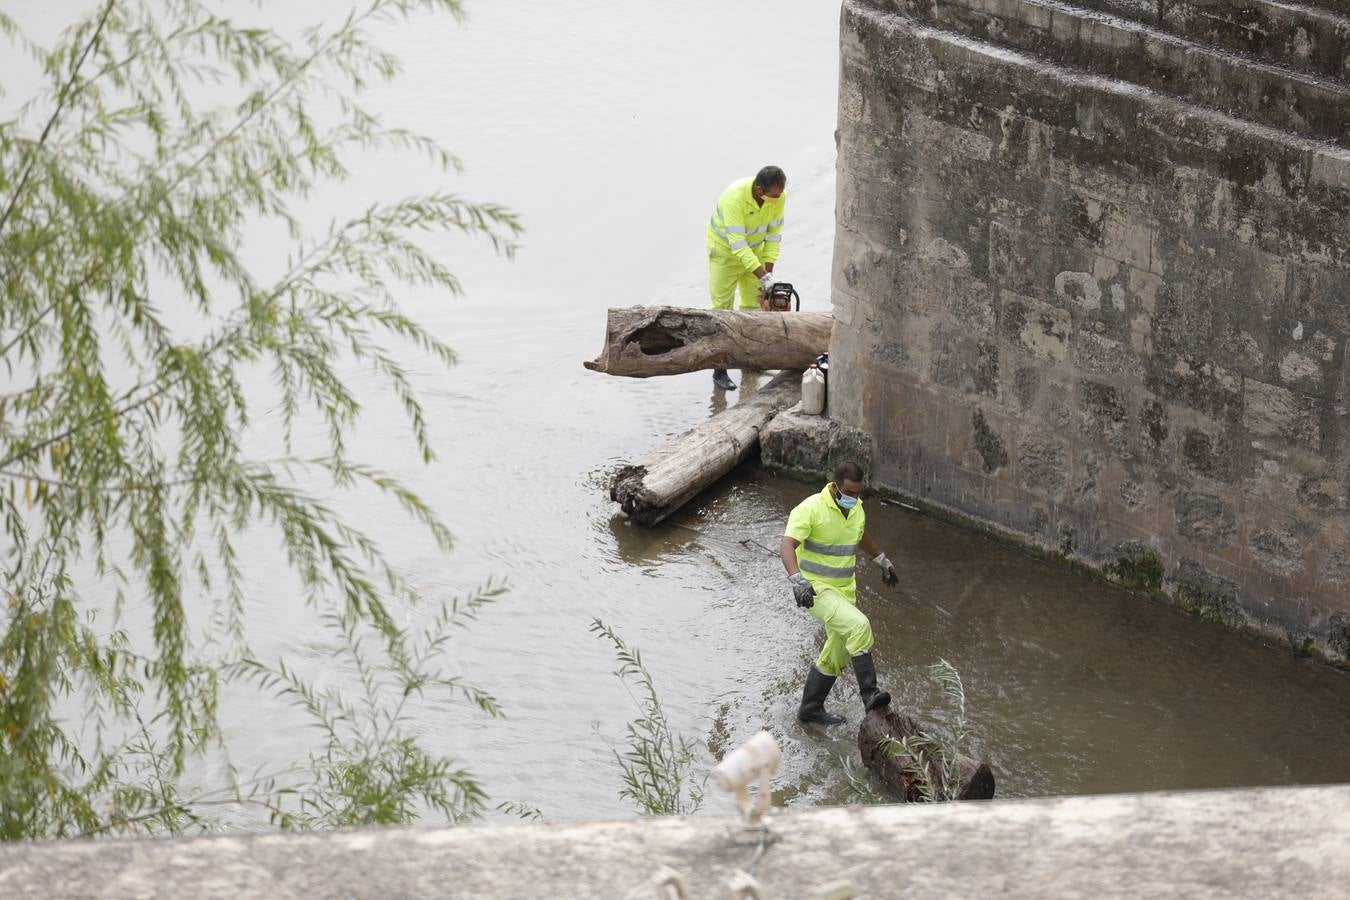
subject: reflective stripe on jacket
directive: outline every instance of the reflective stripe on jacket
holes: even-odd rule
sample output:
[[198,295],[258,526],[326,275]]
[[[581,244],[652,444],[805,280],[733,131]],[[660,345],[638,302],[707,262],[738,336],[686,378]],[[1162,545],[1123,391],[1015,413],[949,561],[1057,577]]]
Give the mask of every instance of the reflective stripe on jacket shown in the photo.
[[855,574],[857,550],[865,529],[865,515],[861,501],[845,516],[832,495],[830,483],[821,492],[802,501],[790,514],[785,534],[799,542],[796,552],[798,565],[807,580],[818,589],[827,585],[841,592],[849,601],[856,602],[856,587]]
[[786,191],[776,200],[766,197],[761,207],[752,196],[753,178],[745,178],[732,183],[721,195],[710,219],[707,231],[707,242],[709,249],[735,257],[747,271],[752,271],[762,264],[775,262],[778,258],[781,246]]

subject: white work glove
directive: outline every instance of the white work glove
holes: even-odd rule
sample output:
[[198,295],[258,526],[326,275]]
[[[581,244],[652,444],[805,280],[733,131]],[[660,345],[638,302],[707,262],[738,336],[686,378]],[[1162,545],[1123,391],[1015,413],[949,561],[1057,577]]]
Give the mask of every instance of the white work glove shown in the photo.
[[766,296],[769,292],[776,280],[772,272],[766,272],[760,279],[760,292],[762,296]]
[[894,586],[898,584],[898,576],[895,568],[883,552],[875,558],[875,561],[883,571],[883,582],[888,586]]

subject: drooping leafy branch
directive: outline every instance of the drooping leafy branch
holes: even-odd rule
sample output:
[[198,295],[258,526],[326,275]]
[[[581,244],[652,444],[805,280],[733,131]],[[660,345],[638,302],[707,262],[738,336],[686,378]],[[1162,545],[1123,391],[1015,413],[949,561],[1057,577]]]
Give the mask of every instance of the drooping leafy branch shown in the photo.
[[[346,439],[359,420],[363,399],[350,383],[351,366],[366,366],[393,393],[423,460],[434,459],[433,440],[405,360],[408,347],[446,366],[455,359],[448,345],[400,310],[399,294],[410,287],[462,290],[443,260],[447,236],[483,237],[498,253],[513,254],[521,225],[509,210],[441,190],[369,208],[314,235],[301,220],[300,203],[350,175],[344,159],[352,152],[419,153],[436,172],[453,173],[458,162],[431,139],[388,125],[359,102],[368,86],[399,74],[398,60],[374,40],[374,26],[423,13],[462,15],[457,0],[365,0],[336,22],[315,24],[296,37],[223,16],[200,0],[104,0],[47,48],[28,38],[16,18],[0,13],[0,37],[29,60],[44,87],[0,117],[0,561],[7,598],[0,625],[0,837],[97,832],[115,811],[177,808],[167,793],[189,757],[215,741],[219,668],[201,660],[189,632],[189,607],[223,601],[224,640],[242,655],[244,575],[237,540],[253,529],[272,529],[307,601],[348,631],[373,626],[391,659],[408,658],[408,637],[389,610],[414,598],[411,585],[333,499],[337,491],[363,485],[384,492],[425,526],[437,545],[448,550],[451,535],[424,501],[388,474],[350,458]],[[245,451],[259,410],[278,410],[281,440],[265,460]],[[286,234],[293,247],[279,272],[258,261],[251,235]],[[129,604],[149,611],[149,629],[130,629],[116,615]],[[323,447],[298,452],[300,428],[322,422]],[[154,761],[145,785],[127,778],[132,758]],[[79,728],[65,726],[58,710],[74,703],[86,713]],[[161,828],[188,821],[180,816],[145,819]]]

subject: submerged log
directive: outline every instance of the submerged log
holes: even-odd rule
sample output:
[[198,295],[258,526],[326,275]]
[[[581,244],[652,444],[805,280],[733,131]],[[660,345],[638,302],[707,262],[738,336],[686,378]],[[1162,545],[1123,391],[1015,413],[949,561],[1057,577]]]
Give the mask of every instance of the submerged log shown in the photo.
[[613,375],[636,377],[677,374],[713,368],[803,369],[828,349],[832,325],[832,314],[817,312],[769,312],[718,310],[672,307],[631,307],[609,309],[605,345],[597,359],[583,363],[587,369]]
[[611,485],[610,496],[636,524],[653,525],[663,520],[750,455],[757,445],[759,433],[773,416],[797,403],[800,397],[800,370],[782,371],[760,390],[661,447],[636,464],[625,466],[617,472]]
[[[922,802],[924,798],[919,787],[919,777],[914,759],[903,753],[892,755],[889,739],[897,741],[919,733],[922,729],[917,720],[887,707],[866,714],[860,728],[858,741],[864,764],[903,802]],[[996,781],[989,765],[963,755],[959,759],[959,789],[956,799],[963,800],[993,799]],[[928,773],[940,796],[943,792],[944,774],[938,760],[929,760]]]

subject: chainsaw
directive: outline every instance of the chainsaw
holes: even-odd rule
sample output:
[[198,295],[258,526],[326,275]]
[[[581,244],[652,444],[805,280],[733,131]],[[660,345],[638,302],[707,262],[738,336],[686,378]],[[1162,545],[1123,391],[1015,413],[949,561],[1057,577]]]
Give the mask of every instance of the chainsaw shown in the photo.
[[794,298],[796,311],[800,311],[800,296],[790,283],[782,282],[776,282],[771,285],[763,295],[764,304],[769,311],[786,312],[792,310]]

